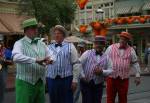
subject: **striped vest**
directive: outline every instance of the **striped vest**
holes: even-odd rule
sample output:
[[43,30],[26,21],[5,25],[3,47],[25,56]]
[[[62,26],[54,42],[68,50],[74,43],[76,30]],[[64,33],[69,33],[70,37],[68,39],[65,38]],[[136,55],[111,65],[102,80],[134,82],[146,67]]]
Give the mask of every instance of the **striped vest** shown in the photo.
[[104,55],[100,56],[100,60],[98,61],[97,62],[95,51],[93,48],[92,50],[88,50],[88,56],[85,63],[83,65],[83,69],[85,76],[89,81],[93,79],[94,80],[96,84],[103,82],[104,78],[104,77],[105,76],[101,75],[98,76],[94,74],[94,68],[97,66],[103,69],[107,69],[107,65],[108,59],[106,55]]
[[[16,63],[17,69],[17,73],[16,78],[22,80],[23,80],[34,85],[40,78],[44,81],[45,79],[45,67],[44,67],[40,65],[35,63],[29,64],[20,63]],[[22,51],[24,55],[35,58],[39,57],[41,58],[45,58],[46,54],[45,53],[45,46],[42,42],[38,41],[37,45],[38,51],[33,50],[33,49],[30,43],[27,41],[26,40],[24,37],[22,40],[21,38],[22,46]]]
[[124,52],[123,56],[120,56],[119,49],[119,44],[117,43],[118,44],[113,44],[111,50],[110,54],[108,55],[111,57],[113,64],[113,70],[114,70],[112,74],[111,76],[110,74],[110,77],[117,78],[117,77],[121,77],[122,79],[127,78],[129,78],[130,67],[131,59],[131,47],[128,47]]
[[55,42],[54,44],[50,44],[49,47],[49,49],[53,51],[55,54],[56,52],[56,61],[52,64],[48,66],[48,69],[46,75],[47,73],[47,77],[49,77],[53,79],[58,75],[62,77],[62,78],[67,77],[73,75],[72,71],[73,69],[73,64],[71,62],[71,47],[70,43],[65,42],[61,48],[61,49],[58,53],[55,46]]

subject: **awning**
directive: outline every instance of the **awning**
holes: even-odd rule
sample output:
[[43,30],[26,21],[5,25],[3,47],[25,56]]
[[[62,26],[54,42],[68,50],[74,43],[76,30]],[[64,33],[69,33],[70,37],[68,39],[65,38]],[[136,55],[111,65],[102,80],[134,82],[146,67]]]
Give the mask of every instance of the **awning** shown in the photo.
[[9,32],[9,31],[2,23],[0,19],[0,21],[0,32]]
[[145,4],[142,9],[143,10],[150,10],[150,1],[146,3]]
[[131,7],[119,7],[121,8],[117,8],[116,11],[117,14],[129,14],[131,9]]
[[24,33],[23,32],[23,28],[22,30],[21,25],[22,21],[26,19],[27,18],[29,17],[25,16],[19,16],[15,14],[5,13],[0,13],[0,32],[5,33],[20,34]]
[[133,13],[139,13],[141,8],[141,6],[133,6],[130,12]]

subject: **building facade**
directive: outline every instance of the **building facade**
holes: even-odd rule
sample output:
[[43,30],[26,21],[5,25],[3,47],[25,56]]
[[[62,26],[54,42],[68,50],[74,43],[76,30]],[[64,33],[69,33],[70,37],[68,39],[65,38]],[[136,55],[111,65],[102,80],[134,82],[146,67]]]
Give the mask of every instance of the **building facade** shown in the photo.
[[[91,21],[98,20],[103,20],[107,18],[111,18],[111,19],[115,18],[126,17],[139,16],[150,15],[150,0],[90,0],[86,5],[84,9],[82,10],[81,11],[78,7],[77,10],[75,13],[76,16],[75,17],[74,24],[73,24],[75,28],[76,28],[83,24],[87,24],[88,25]],[[133,39],[131,43],[132,45],[136,45],[137,47],[139,57],[143,60],[144,50],[146,46],[147,43],[150,42],[150,31],[149,33],[150,25],[150,19],[143,23],[135,22],[131,24],[126,23],[124,24],[117,24],[113,23],[109,28],[108,35],[107,33],[108,40],[112,41],[113,42],[117,42],[118,38],[118,35],[116,35],[122,31],[126,31],[130,32],[133,36]],[[105,12],[100,14],[96,13],[97,8],[98,9],[100,8]]]

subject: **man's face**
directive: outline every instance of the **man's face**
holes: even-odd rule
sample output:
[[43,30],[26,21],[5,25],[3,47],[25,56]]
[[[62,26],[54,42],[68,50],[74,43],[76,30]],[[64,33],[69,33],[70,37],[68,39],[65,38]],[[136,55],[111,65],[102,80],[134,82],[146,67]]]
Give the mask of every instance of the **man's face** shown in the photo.
[[28,28],[25,32],[25,33],[29,38],[33,39],[37,36],[38,32],[38,31],[37,27],[32,27]]
[[102,52],[105,46],[105,42],[101,42],[98,41],[94,42],[94,49],[97,51]]
[[120,37],[120,40],[119,41],[121,45],[127,45],[127,44],[129,40],[128,39],[124,37]]
[[61,31],[57,30],[55,30],[54,33],[54,38],[57,43],[61,43],[64,39],[63,33]]

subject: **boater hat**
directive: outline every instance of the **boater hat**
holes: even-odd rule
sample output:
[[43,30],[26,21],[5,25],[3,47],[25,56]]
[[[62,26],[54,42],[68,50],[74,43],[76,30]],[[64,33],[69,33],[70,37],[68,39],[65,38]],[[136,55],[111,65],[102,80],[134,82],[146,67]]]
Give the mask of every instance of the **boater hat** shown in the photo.
[[126,32],[122,31],[124,32],[121,32],[120,37],[123,37],[129,39],[127,40],[131,40],[132,37],[130,33]]
[[32,27],[33,26],[37,26],[38,24],[37,20],[34,18],[29,19],[25,20],[22,24],[23,28]]

